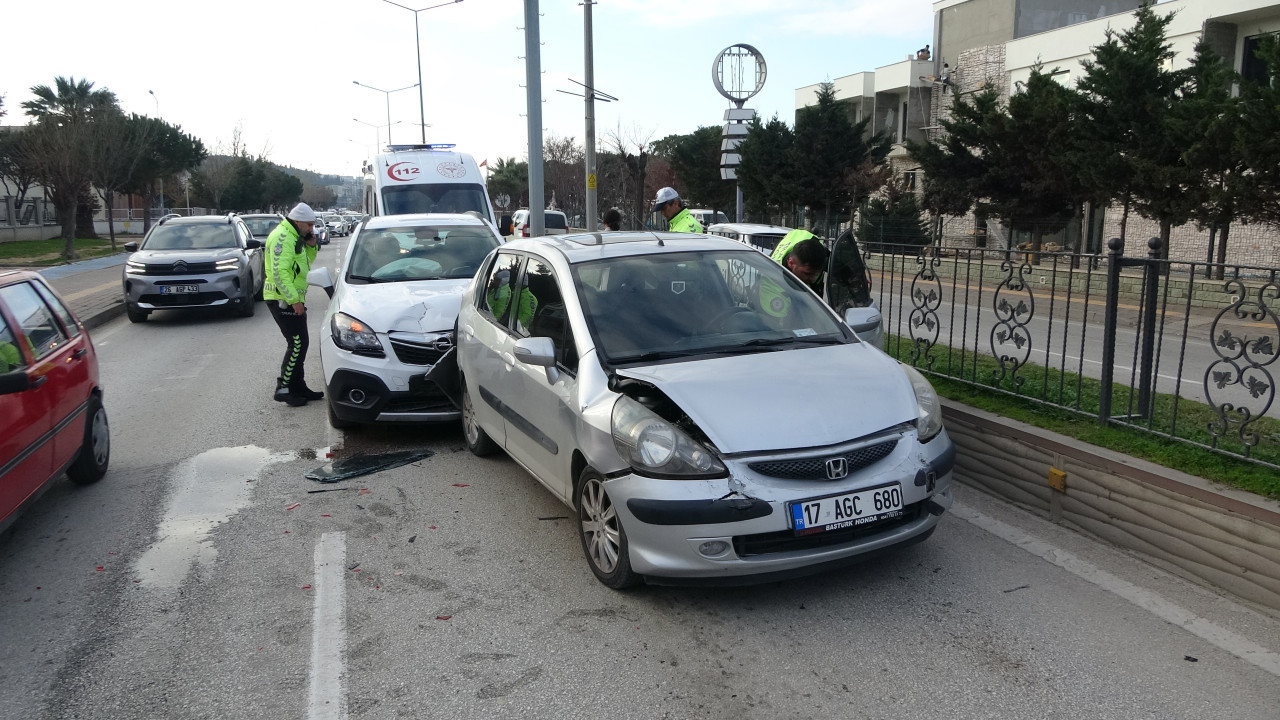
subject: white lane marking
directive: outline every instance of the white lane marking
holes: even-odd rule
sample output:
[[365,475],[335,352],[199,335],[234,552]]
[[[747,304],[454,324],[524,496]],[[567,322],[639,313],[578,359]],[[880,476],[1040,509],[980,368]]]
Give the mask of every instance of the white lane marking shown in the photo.
[[341,720],[347,717],[345,685],[346,675],[344,664],[345,636],[345,532],[323,533],[315,549],[313,591],[314,599],[313,630],[308,707],[308,720]]
[[1112,593],[1172,624],[1178,626],[1223,650],[1276,676],[1280,676],[1280,655],[1175,604],[1157,593],[1139,587],[1088,563],[1076,556],[1007,524],[957,502],[950,511],[956,516],[1022,549]]

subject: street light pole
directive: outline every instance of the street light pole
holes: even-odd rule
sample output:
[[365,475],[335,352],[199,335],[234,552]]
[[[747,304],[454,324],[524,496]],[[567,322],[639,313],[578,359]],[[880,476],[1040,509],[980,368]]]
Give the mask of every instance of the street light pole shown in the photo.
[[[158,177],[159,197],[161,204],[161,210],[164,211],[164,192],[163,177]],[[154,91],[149,89],[148,92],[153,98],[156,105],[157,117],[162,123],[163,119],[158,99]]]
[[389,97],[391,93],[397,92],[418,86],[418,84],[403,87],[392,90],[386,90],[378,88],[353,80],[353,84],[380,92],[384,93],[386,97],[386,106],[388,134],[388,145],[391,145],[390,130],[391,123],[390,116]]
[[389,132],[390,125],[399,124],[403,121],[397,121],[388,125],[380,125],[360,120],[357,118],[353,118],[353,121],[375,128],[375,154],[381,146],[380,137],[380,129],[383,127],[388,127]]
[[388,0],[383,1],[414,13],[415,35],[415,46],[418,70],[418,83],[420,99],[420,112],[421,142],[426,145],[425,128],[429,125],[425,124],[425,115],[424,90],[422,82],[422,73],[418,14],[423,11],[458,3],[463,0],[452,0],[448,2],[417,9],[413,9]]

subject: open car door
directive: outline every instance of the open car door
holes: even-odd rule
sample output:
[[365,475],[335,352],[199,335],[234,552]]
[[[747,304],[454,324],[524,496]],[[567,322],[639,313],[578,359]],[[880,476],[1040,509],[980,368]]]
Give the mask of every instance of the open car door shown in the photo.
[[878,347],[883,348],[883,333],[880,309],[872,297],[870,276],[851,228],[840,235],[832,248],[826,280],[826,299],[831,308],[841,315],[845,321],[861,339]]

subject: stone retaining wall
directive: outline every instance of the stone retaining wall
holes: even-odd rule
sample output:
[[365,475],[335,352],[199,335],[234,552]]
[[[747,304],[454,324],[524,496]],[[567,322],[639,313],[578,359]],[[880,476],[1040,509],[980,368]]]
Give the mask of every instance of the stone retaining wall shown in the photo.
[[[949,401],[943,401],[946,427],[957,447],[956,480],[1012,502],[1052,520],[1140,554],[1176,574],[1217,587],[1280,615],[1280,503],[1238,490],[1220,487],[1208,481]],[[1051,487],[1050,468],[1066,472],[1061,491]]]

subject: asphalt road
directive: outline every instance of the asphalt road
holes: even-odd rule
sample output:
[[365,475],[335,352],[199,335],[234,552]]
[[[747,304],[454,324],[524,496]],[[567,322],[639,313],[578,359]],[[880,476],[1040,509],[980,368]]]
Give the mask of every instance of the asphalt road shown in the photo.
[[[461,718],[466,717],[615,718],[1275,718],[1280,704],[1280,620],[963,487],[954,510],[925,543],[840,572],[784,583],[728,590],[648,587],[620,594],[600,586],[588,570],[568,510],[506,458],[481,460],[466,453],[457,427],[408,426],[363,429],[341,436],[328,429],[322,402],[292,409],[269,400],[283,342],[264,307],[253,319],[161,312],[141,326],[119,319],[95,330],[114,441],[111,471],[101,483],[82,489],[62,480],[0,540],[0,718]],[[435,452],[419,463],[326,486],[303,478],[339,443],[341,455],[414,447]],[[311,293],[313,339],[325,296]],[[313,352],[306,366],[313,385],[319,385],[319,356]],[[320,263],[332,263],[337,244],[321,251]]]

